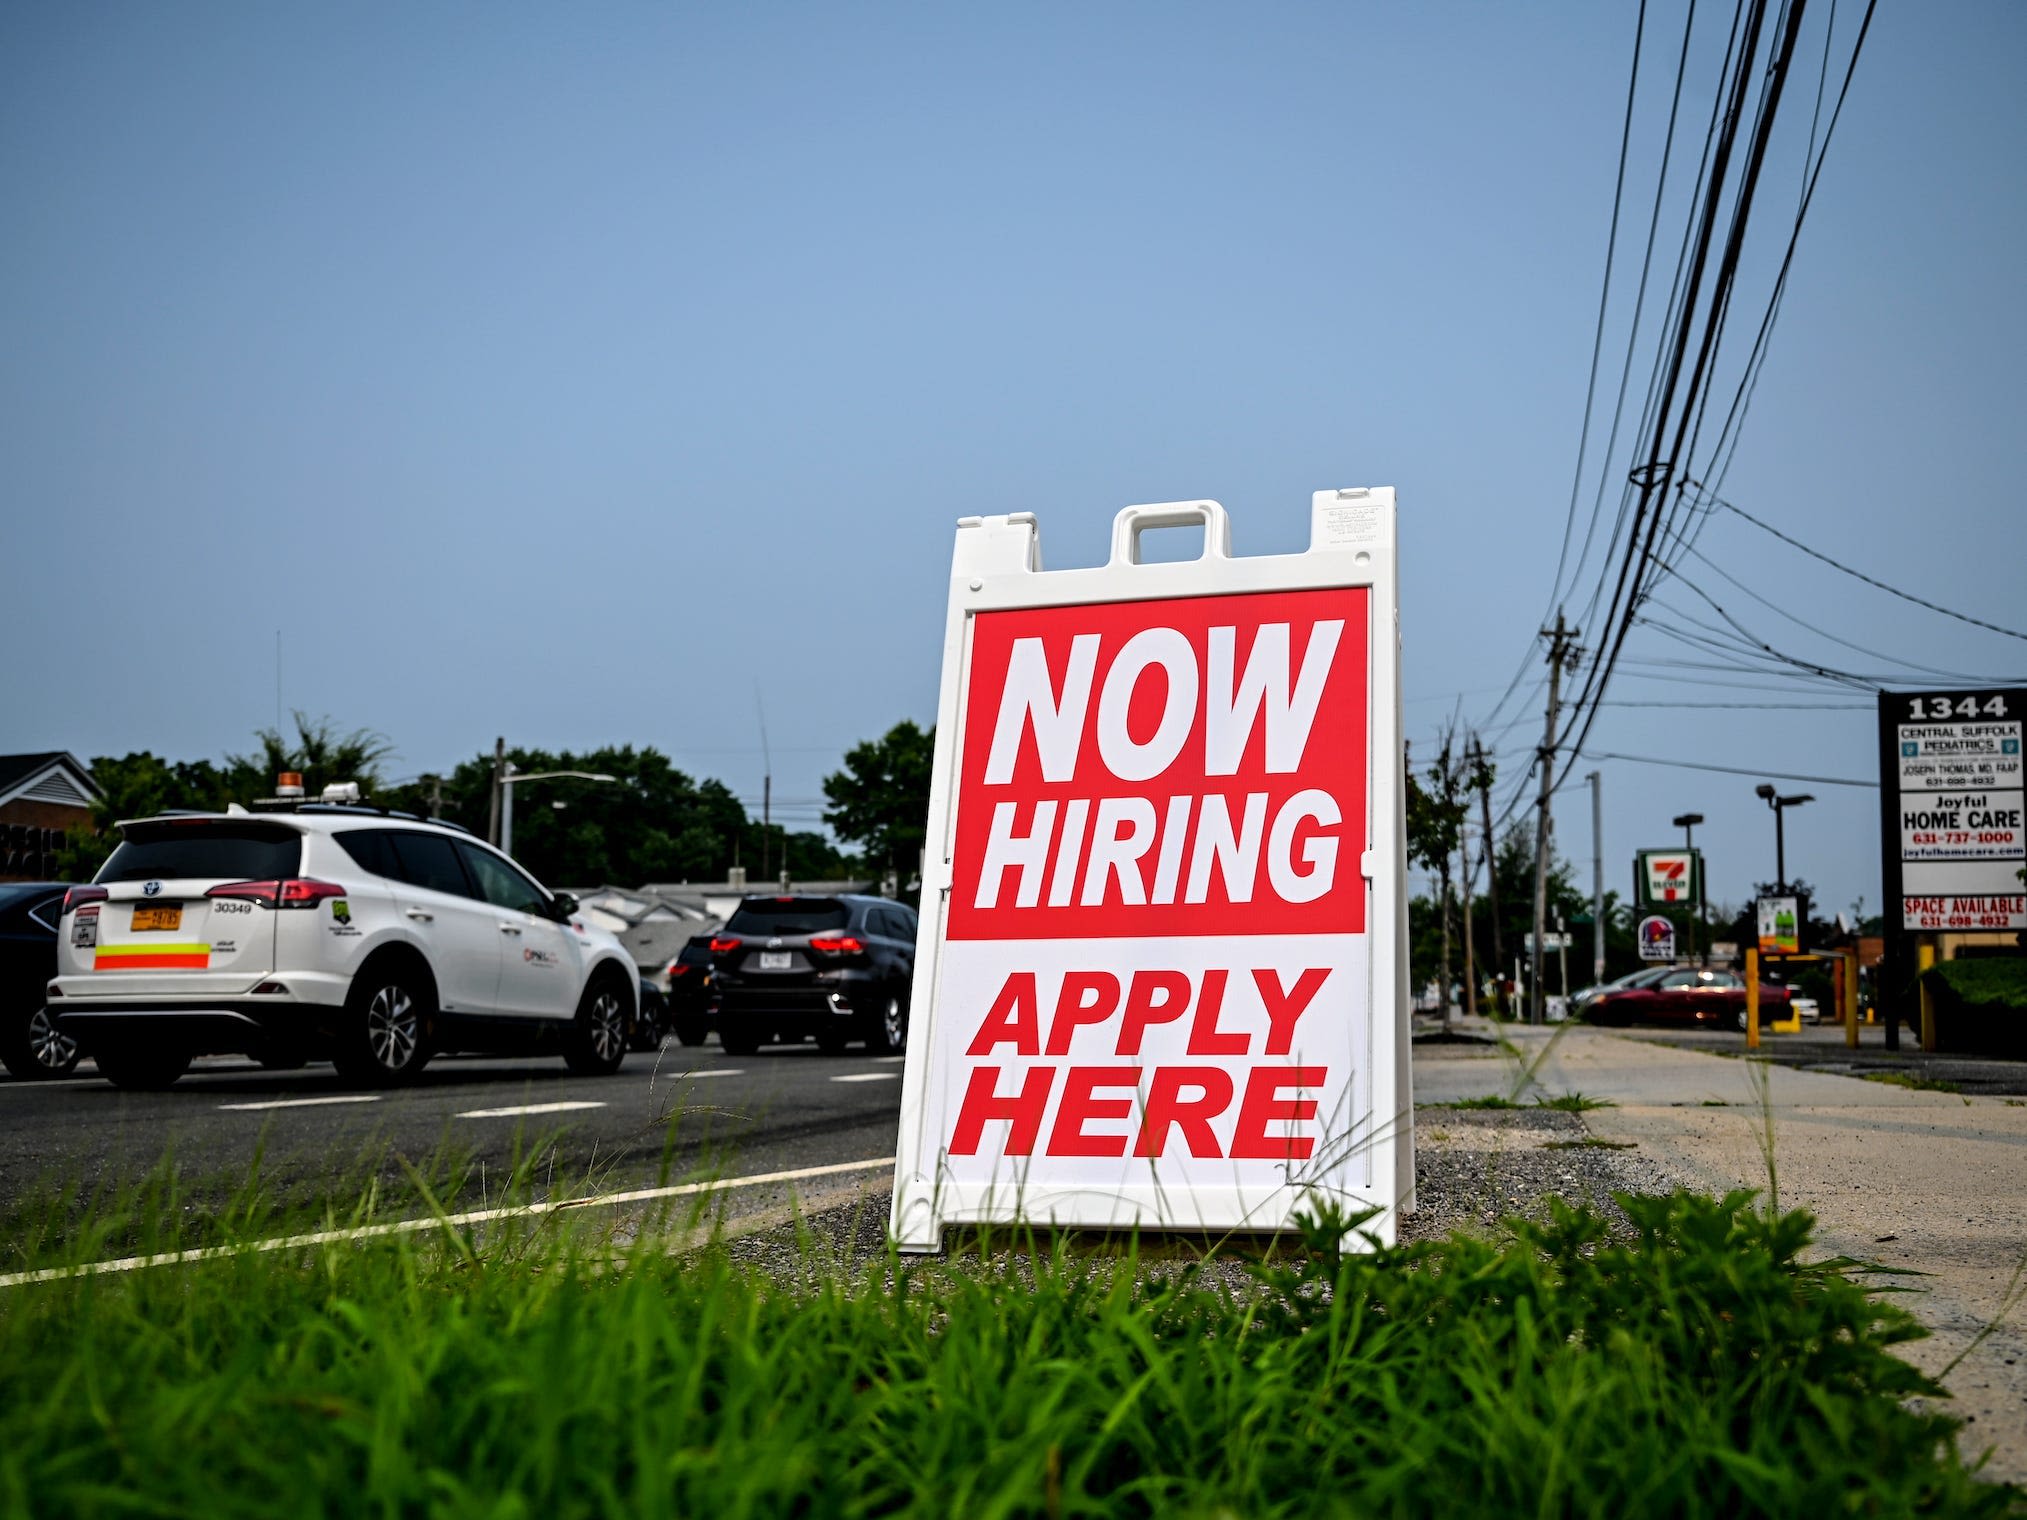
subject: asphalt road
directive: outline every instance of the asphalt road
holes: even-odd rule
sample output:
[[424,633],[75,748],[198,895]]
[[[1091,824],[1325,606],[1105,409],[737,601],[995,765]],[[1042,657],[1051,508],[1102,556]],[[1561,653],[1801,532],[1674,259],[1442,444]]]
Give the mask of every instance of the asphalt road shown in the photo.
[[346,1086],[327,1064],[274,1073],[234,1058],[205,1059],[166,1093],[120,1092],[82,1066],[73,1078],[54,1082],[0,1082],[0,1208],[20,1205],[52,1187],[117,1185],[142,1177],[169,1157],[201,1197],[229,1192],[258,1162],[262,1176],[295,1193],[324,1194],[342,1208],[346,1190],[407,1176],[403,1161],[439,1173],[458,1161],[482,1167],[495,1188],[519,1158],[539,1152],[538,1183],[616,1191],[693,1178],[779,1172],[892,1156],[897,1132],[901,1068],[899,1057],[822,1056],[813,1045],[766,1048],[752,1057],[730,1058],[714,1042],[686,1048],[671,1040],[660,1053],[632,1053],[616,1076],[584,1077],[570,1073],[559,1058],[440,1057],[409,1087],[368,1092]]

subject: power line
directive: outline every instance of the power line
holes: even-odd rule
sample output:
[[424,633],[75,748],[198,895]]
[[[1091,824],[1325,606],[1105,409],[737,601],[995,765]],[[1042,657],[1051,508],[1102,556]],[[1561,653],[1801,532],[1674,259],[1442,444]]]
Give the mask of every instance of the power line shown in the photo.
[[1597,751],[1591,751],[1591,759],[1611,760],[1766,778],[1862,788],[1878,789],[1878,781],[1788,773],[1756,768],[1745,768],[1707,763]]
[[1636,33],[1625,110],[1605,264],[1579,444],[1551,600],[1559,599],[1581,485],[1596,389],[1597,371],[1605,331],[1612,272],[1616,256],[1616,240],[1623,197],[1644,32],[1646,0],[1640,0],[1636,21]]
[[1974,626],[2027,642],[2027,633],[2006,627],[1956,611],[1899,589],[1840,562],[1763,521],[1726,499],[1710,495],[1708,502],[1730,511],[1757,527],[1797,549],[1843,573],[1910,603]]

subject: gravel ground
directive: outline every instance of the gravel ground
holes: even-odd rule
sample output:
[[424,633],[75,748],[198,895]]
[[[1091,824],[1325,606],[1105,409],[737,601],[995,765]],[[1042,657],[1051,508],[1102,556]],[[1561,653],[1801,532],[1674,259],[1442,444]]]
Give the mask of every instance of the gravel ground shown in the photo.
[[[1661,1168],[1644,1158],[1637,1147],[1623,1148],[1594,1142],[1584,1115],[1545,1109],[1475,1110],[1431,1107],[1416,1115],[1418,1211],[1403,1218],[1400,1238],[1405,1242],[1438,1238],[1457,1230],[1490,1233],[1507,1215],[1542,1216],[1549,1197],[1590,1205],[1621,1221],[1612,1193],[1662,1191],[1675,1185]],[[814,1208],[799,1218],[781,1218],[723,1241],[724,1249],[734,1258],[794,1279],[820,1262],[852,1273],[885,1258],[890,1193],[883,1179],[871,1179],[847,1199]],[[1256,1236],[1240,1243],[1239,1257],[1257,1254],[1271,1242]],[[1198,1253],[1192,1244],[1180,1241],[1171,1252],[1179,1260],[1194,1260]]]

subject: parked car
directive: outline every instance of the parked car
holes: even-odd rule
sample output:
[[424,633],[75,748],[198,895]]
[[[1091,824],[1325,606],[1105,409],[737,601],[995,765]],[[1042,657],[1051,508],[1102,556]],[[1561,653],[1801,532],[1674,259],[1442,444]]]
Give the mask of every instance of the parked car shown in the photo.
[[875,1053],[900,1054],[905,1048],[917,926],[916,914],[904,905],[878,897],[786,895],[747,897],[711,942],[720,1042],[729,1053],[749,1054],[765,1042],[813,1037],[826,1053],[836,1053],[853,1041],[864,1041]]
[[411,1080],[437,1051],[559,1052],[576,1072],[611,1073],[622,1063],[637,1015],[638,971],[613,935],[574,916],[575,899],[546,891],[507,857],[456,827],[358,805],[283,803],[252,811],[162,816],[120,823],[122,839],[93,882],[65,895],[50,1003],[61,1031],[77,1040],[107,1078],[123,1088],[160,1089],[173,1084],[199,1053],[241,1053],[273,1064],[327,1057],[353,1083],[386,1084]]
[[[1740,1029],[1747,1027],[1746,983],[1742,977],[1725,970],[1691,967],[1671,967],[1642,985],[1631,985],[1603,992],[1586,1007],[1585,1016],[1595,1023],[1619,1024],[1638,1022],[1728,1024]],[[1790,993],[1785,987],[1763,981],[1760,985],[1760,1018],[1763,1026],[1789,1016]]]
[[666,968],[672,1031],[684,1046],[697,1046],[703,1043],[715,1021],[717,997],[713,967],[712,945],[713,935],[692,936]]
[[1675,968],[1668,966],[1647,966],[1609,981],[1581,989],[1570,995],[1570,1009],[1573,1016],[1581,1018],[1589,1016],[1587,1011],[1605,994],[1627,989],[1646,986],[1658,981]]
[[0,1061],[17,1080],[33,1080],[68,1075],[81,1059],[76,1041],[57,1027],[46,1006],[46,989],[57,968],[57,937],[66,883],[37,882],[0,885]]
[[669,1031],[670,1023],[668,1000],[657,985],[645,975],[639,977],[639,993],[638,1010],[630,1046],[633,1050],[647,1052],[659,1050]]

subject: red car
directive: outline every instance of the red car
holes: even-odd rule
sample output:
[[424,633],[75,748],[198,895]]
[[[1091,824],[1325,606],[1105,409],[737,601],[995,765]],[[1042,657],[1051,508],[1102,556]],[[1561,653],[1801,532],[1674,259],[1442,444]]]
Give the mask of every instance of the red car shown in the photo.
[[[1743,1030],[1747,1019],[1745,979],[1730,971],[1680,966],[1641,986],[1619,988],[1599,995],[1584,1011],[1585,1018],[1601,1024],[1626,1024],[1634,1022],[1724,1024]],[[1760,985],[1760,1020],[1763,1027],[1790,1016],[1790,989],[1763,980]]]

